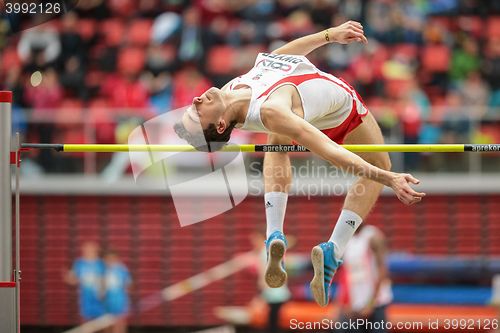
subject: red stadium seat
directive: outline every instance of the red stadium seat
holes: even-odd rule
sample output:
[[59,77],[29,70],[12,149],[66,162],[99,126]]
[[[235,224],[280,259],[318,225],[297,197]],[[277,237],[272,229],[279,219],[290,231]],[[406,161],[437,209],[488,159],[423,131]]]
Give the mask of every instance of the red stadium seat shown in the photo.
[[118,70],[123,73],[128,74],[137,74],[144,68],[145,60],[145,54],[144,49],[132,47],[123,49],[119,54],[118,59]]
[[438,25],[450,31],[452,30],[453,23],[453,19],[452,17],[442,16],[434,16],[429,18],[428,23],[430,25]]
[[21,64],[21,59],[20,59],[16,48],[14,47],[10,47],[3,50],[2,51],[2,62],[1,67],[6,69],[9,68],[20,68]]
[[127,42],[132,45],[137,46],[144,46],[148,45],[151,41],[152,20],[142,19],[140,20],[134,20],[131,24],[127,33]]
[[81,37],[85,40],[89,40],[93,38],[95,36],[96,32],[97,24],[95,20],[91,19],[80,19],[78,23],[78,31]]
[[490,39],[500,38],[500,16],[493,16],[487,19],[487,32],[486,36]]
[[121,17],[129,17],[135,14],[136,14],[137,9],[138,5],[139,2],[132,0],[108,0],[107,3],[107,7],[110,9],[114,16]]
[[109,19],[102,22],[99,30],[103,35],[105,44],[109,46],[117,46],[121,44],[123,40],[124,36],[126,36],[125,31],[125,25],[123,21],[119,19]]
[[415,60],[418,54],[418,47],[414,44],[396,44],[392,49],[392,53],[398,55],[402,56],[409,60]]
[[450,49],[445,45],[429,45],[423,47],[421,55],[422,68],[430,72],[446,72],[449,68],[451,53]]
[[457,22],[460,30],[468,32],[474,36],[476,38],[482,38],[482,37],[484,33],[484,24],[485,22],[483,17],[477,16],[462,16],[458,18]]
[[233,48],[229,46],[218,46],[212,48],[209,52],[207,59],[207,70],[211,73],[215,75],[230,75],[234,67],[234,62],[236,55],[237,51]]
[[409,80],[398,80],[388,79],[387,81],[386,79],[385,89],[387,96],[388,96],[392,98],[401,98],[401,97],[406,95],[411,87],[411,81]]

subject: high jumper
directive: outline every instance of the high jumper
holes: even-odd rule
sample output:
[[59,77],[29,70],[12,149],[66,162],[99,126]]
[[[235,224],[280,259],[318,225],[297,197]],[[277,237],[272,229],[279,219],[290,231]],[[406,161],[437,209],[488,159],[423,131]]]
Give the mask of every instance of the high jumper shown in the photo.
[[[338,26],[294,40],[271,52],[258,54],[254,66],[249,72],[230,81],[220,89],[213,87],[194,99],[175,128],[178,135],[200,150],[214,151],[223,148],[228,141],[234,128],[251,131],[268,133],[268,144],[287,144],[298,143],[330,163],[359,177],[349,190],[339,217],[330,238],[312,249],[311,258],[315,274],[310,285],[315,301],[322,306],[327,305],[331,281],[340,264],[347,243],[374,205],[384,185],[390,187],[404,204],[411,205],[421,201],[425,194],[414,190],[410,185],[420,182],[410,174],[390,172],[391,162],[387,152],[353,153],[341,147],[340,144],[383,144],[384,140],[379,126],[359,95],[347,82],[333,75],[321,71],[305,57],[312,51],[331,42],[346,44],[357,42],[367,43],[362,26],[359,22],[349,21]],[[288,277],[282,265],[287,243],[283,230],[288,190],[291,185],[290,160],[287,152],[265,152],[264,170],[279,170],[283,172],[264,172],[268,260],[266,272],[266,281],[270,287],[281,287]],[[362,186],[363,191],[355,191]]]

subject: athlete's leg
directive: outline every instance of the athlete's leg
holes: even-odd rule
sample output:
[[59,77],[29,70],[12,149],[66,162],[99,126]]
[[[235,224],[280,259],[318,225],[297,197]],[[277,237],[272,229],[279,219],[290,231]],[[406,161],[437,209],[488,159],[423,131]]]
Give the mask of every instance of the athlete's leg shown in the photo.
[[[268,260],[265,275],[265,281],[271,287],[276,288],[282,286],[285,282],[287,277],[286,272],[283,267],[283,257],[285,253],[287,244],[286,239],[283,233],[283,227],[289,188],[291,183],[291,167],[288,153],[272,152],[265,153],[263,171],[264,175],[266,220],[267,224],[266,235],[266,247],[268,255]],[[286,137],[275,135],[269,135],[268,140],[268,144],[289,144],[291,140]]]
[[[353,185],[348,192],[343,208],[329,241],[314,247],[311,253],[311,258],[314,271],[314,276],[310,285],[313,296],[318,304],[324,306],[328,304],[328,295],[332,279],[341,262],[342,257],[348,242],[352,237],[354,233],[375,203],[383,186],[366,178],[361,177]],[[363,121],[357,128],[347,135],[344,141],[347,144],[383,144],[383,137],[377,123],[370,113],[363,118]],[[364,153],[359,155],[367,161],[381,168],[389,170],[391,166],[389,157],[387,153]]]
[[[367,216],[377,200],[384,185],[365,178],[360,178],[350,189],[346,197],[344,204],[344,208],[355,212],[363,219]],[[369,113],[363,118],[363,122],[359,126],[345,137],[344,144],[384,144],[384,140],[379,126],[371,113]],[[374,152],[372,153],[358,153],[358,155],[368,162],[384,170],[390,170],[391,166],[391,161],[387,152]]]
[[[263,168],[264,177],[266,214],[267,226],[266,237],[268,237],[275,231],[279,231],[283,232],[283,226],[289,187],[291,186],[291,168],[290,159],[287,153],[277,152],[265,152]],[[268,135],[268,144],[290,144],[290,139],[286,137],[272,134]]]
[[[344,202],[343,209],[330,239],[335,245],[335,255],[337,259],[342,258],[346,245],[358,227],[366,217],[374,205],[378,198],[383,187],[383,185],[363,177],[360,177],[350,188]],[[363,119],[363,122],[355,129],[347,135],[344,141],[347,144],[383,144],[384,140],[380,129],[372,114],[368,113]],[[358,155],[368,162],[382,169],[387,170],[391,169],[391,164],[388,152],[374,152],[372,153],[359,153]]]

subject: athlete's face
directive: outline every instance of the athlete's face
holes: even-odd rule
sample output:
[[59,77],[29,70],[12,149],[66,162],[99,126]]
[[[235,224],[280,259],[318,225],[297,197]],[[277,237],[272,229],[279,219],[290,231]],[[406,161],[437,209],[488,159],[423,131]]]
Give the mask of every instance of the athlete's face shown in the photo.
[[218,129],[222,119],[222,115],[225,109],[225,106],[223,98],[223,93],[219,88],[212,87],[198,97],[193,98],[192,105],[187,109],[182,118],[182,122],[187,131],[192,133],[200,130],[200,124],[202,129],[206,129],[208,125],[213,123]]

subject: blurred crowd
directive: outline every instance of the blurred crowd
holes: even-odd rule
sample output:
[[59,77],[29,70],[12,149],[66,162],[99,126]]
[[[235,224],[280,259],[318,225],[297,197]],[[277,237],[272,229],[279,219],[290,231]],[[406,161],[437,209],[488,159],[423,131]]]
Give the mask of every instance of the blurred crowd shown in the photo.
[[109,250],[102,258],[100,255],[100,248],[98,244],[94,242],[85,242],[81,247],[81,255],[73,264],[71,269],[63,275],[64,280],[67,284],[78,287],[78,299],[79,311],[82,322],[96,319],[108,314],[116,317],[116,321],[103,333],[127,333],[127,322],[126,318],[129,312],[130,305],[129,292],[132,282],[131,276],[128,269],[123,263],[117,253]]
[[[91,0],[79,2],[77,9],[57,19],[10,37],[1,44],[0,88],[14,90],[15,123],[19,130],[29,132],[35,142],[116,142],[121,119],[144,119],[185,105],[212,85],[219,86],[251,68],[257,52],[272,49],[291,39],[351,20],[360,21],[369,40],[368,45],[330,45],[313,52],[309,58],[321,69],[344,78],[356,88],[379,120],[386,134],[396,129],[403,135],[405,143],[498,142],[498,124],[472,128],[469,119],[492,119],[500,117],[500,3],[496,1],[465,0],[216,0]],[[96,130],[91,139],[77,122],[83,118]],[[28,131],[24,120],[28,117],[40,123]],[[418,158],[407,155],[410,170],[418,165]],[[46,123],[54,119],[66,123],[57,127]]]

